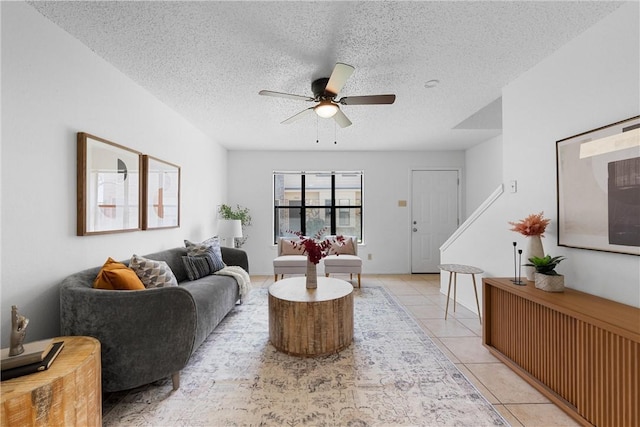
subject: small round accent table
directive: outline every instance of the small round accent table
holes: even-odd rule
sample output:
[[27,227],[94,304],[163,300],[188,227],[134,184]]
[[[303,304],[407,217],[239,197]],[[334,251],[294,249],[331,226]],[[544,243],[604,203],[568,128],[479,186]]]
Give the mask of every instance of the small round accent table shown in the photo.
[[1,382],[0,391],[1,397],[0,418],[2,426],[42,426],[49,425],[72,426],[102,426],[101,361],[100,343],[96,338],[79,336],[54,337],[54,341],[64,341],[64,345],[58,356],[47,370],[7,380]]
[[317,289],[307,289],[305,285],[306,277],[294,277],[278,281],[269,287],[269,336],[271,342],[277,350],[291,355],[308,357],[325,355],[339,352],[350,345],[353,339],[353,286],[346,281],[334,278],[318,277]]
[[477,287],[476,285],[475,274],[479,274],[484,273],[482,269],[472,266],[457,264],[442,264],[437,267],[441,270],[449,272],[449,277],[446,308],[445,313],[445,321],[447,318],[451,287],[452,279],[453,277],[454,289],[454,301],[453,310],[455,313],[456,305],[457,275],[458,273],[463,274],[470,274],[472,277],[473,285],[480,323],[482,323],[478,298]]

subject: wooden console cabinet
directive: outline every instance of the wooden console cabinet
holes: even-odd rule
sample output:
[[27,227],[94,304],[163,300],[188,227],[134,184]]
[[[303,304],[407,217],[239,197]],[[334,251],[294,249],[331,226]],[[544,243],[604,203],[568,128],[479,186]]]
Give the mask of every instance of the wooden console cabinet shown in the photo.
[[640,426],[640,309],[567,288],[564,293],[551,293],[538,290],[531,281],[525,286],[514,285],[509,278],[483,278],[483,342],[489,351],[579,422],[585,425],[608,426]]

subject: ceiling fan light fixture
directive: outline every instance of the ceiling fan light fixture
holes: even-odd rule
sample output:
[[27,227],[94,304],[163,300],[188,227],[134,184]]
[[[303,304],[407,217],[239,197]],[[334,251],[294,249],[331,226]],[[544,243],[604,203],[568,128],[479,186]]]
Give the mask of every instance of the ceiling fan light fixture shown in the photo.
[[324,118],[330,118],[334,116],[337,112],[339,107],[335,104],[328,100],[323,100],[313,109],[319,117]]
[[336,63],[336,64],[329,78],[320,78],[312,81],[311,87],[314,97],[264,90],[258,91],[258,95],[284,98],[303,101],[313,102],[318,104],[309,107],[281,122],[281,124],[289,124],[294,122],[315,112],[317,117],[326,118],[333,118],[338,126],[344,128],[352,125],[352,123],[342,110],[339,105],[374,105],[393,104],[396,98],[395,94],[368,95],[362,96],[353,96],[338,98],[338,94],[342,89],[348,79],[354,71],[354,67],[343,63]]

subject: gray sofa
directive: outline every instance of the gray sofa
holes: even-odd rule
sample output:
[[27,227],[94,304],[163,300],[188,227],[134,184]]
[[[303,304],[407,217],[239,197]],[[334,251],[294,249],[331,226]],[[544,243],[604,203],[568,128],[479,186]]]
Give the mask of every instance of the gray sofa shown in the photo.
[[[69,276],[62,281],[60,292],[60,306],[61,334],[71,336],[93,336],[101,342],[103,390],[109,392],[129,389],[171,376],[174,389],[179,388],[179,372],[188,362],[191,355],[234,307],[240,297],[238,284],[233,277],[220,275],[209,275],[194,281],[189,281],[182,260],[186,253],[186,248],[175,248],[143,256],[148,258],[167,262],[179,282],[179,286],[166,287],[132,291],[116,291],[95,289],[91,286],[102,266],[85,270]],[[224,264],[242,266],[248,273],[248,258],[243,250],[222,247]]]

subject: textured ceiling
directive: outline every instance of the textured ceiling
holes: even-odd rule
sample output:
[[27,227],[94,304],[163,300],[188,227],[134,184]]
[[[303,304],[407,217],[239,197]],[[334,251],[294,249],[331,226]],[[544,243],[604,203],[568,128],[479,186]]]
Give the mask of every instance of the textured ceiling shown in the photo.
[[[501,88],[618,7],[618,2],[456,2],[244,2],[139,2],[52,1],[28,3],[228,149],[305,150],[431,150],[464,149],[499,134]],[[354,125],[343,129],[334,125],[333,119],[316,119],[314,115],[285,126],[279,122],[311,105],[303,101],[258,96],[261,89],[312,96],[310,84],[314,79],[329,76],[336,61],[353,65],[356,69],[339,95],[348,96],[394,93],[398,96],[394,105],[341,107]],[[441,83],[427,90],[425,83],[435,78]]]

